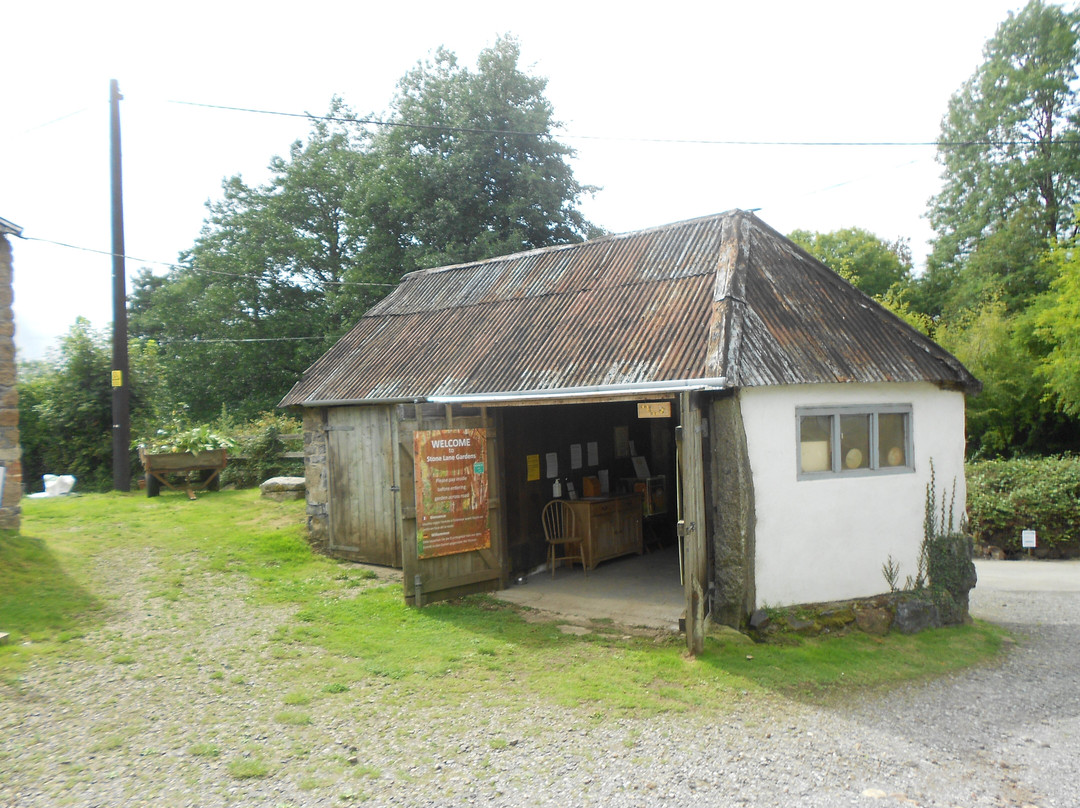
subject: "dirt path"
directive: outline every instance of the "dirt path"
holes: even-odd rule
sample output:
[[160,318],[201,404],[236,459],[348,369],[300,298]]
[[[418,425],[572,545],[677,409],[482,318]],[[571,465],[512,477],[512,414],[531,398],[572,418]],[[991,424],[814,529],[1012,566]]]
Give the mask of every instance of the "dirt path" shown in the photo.
[[289,695],[290,676],[310,682],[322,661],[308,649],[284,644],[276,633],[288,613],[248,602],[244,592],[212,575],[186,579],[180,595],[167,597],[151,556],[129,555],[102,563],[105,591],[120,592],[107,622],[82,641],[91,649],[70,662],[42,661],[27,671],[18,687],[0,690],[0,806],[343,806],[358,805],[454,806],[476,804],[503,806],[927,806],[1075,808],[1080,802],[1080,588],[1042,584],[1070,568],[1033,562],[996,562],[1013,567],[988,568],[972,602],[975,613],[1010,625],[1020,640],[1003,664],[828,711],[784,700],[745,697],[723,717],[695,714],[626,721],[548,706],[477,702],[441,710],[407,709],[391,683],[377,682],[309,703]]

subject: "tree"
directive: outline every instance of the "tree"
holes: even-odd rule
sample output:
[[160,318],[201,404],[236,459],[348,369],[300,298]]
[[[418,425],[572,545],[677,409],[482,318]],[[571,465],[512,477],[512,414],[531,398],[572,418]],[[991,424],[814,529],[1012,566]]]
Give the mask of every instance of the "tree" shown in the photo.
[[1072,417],[1080,417],[1080,259],[1074,248],[1063,245],[1054,251],[1050,262],[1057,268],[1057,276],[1044,300],[1044,304],[1035,315],[1037,326],[1041,335],[1050,346],[1038,369],[1039,374],[1046,384],[1047,395],[1061,411]]
[[853,227],[825,233],[797,230],[789,234],[789,238],[871,297],[883,297],[895,284],[906,285],[911,279],[912,262],[910,248],[906,240],[898,239],[893,242],[886,242],[865,229]]
[[[23,365],[20,369],[19,391],[20,435],[23,452],[24,476],[28,482],[40,480],[44,473],[75,475],[82,490],[109,490],[112,484],[111,339],[107,334],[93,330],[86,318],[78,318],[61,342],[58,353],[46,361]],[[132,412],[145,413],[154,411],[153,399],[157,385],[157,349],[152,343],[144,346],[132,344],[129,351]],[[134,434],[145,428],[144,422],[133,421]]]
[[209,204],[209,216],[195,245],[165,278],[145,271],[136,277],[129,318],[132,335],[160,343],[163,381],[175,404],[184,403],[191,418],[210,421],[224,408],[241,419],[273,407],[306,368],[407,272],[417,268],[483,258],[524,249],[578,241],[595,231],[577,207],[587,190],[577,183],[568,162],[574,152],[553,139],[553,110],[543,93],[547,81],[519,71],[517,42],[505,37],[480,54],[476,71],[460,68],[453,54],[439,48],[433,62],[418,65],[401,80],[388,125],[375,135],[337,98],[326,117],[312,120],[310,136],[270,162],[271,179],[263,186],[251,186],[238,176],[225,180],[222,199]]
[[375,138],[371,158],[377,166],[369,173],[375,184],[367,199],[369,260],[377,265],[397,267],[401,273],[415,268],[468,261],[539,247],[579,241],[598,230],[586,221],[578,207],[581,197],[593,190],[579,185],[568,162],[574,150],[554,140],[553,108],[544,95],[546,79],[527,75],[518,68],[520,50],[515,38],[503,37],[479,55],[476,72],[460,66],[454,54],[440,47],[431,61],[416,66],[401,79],[393,106],[392,125]]
[[292,143],[288,158],[274,157],[270,163],[271,180],[263,186],[250,186],[237,175],[223,182],[223,198],[208,205],[209,216],[197,241],[168,275],[160,278],[145,270],[136,277],[129,312],[130,331],[142,340],[152,339],[161,344],[165,388],[176,406],[183,405],[195,420],[211,420],[225,407],[244,418],[272,408],[300,373],[357,319],[358,315],[391,288],[393,279],[380,274],[373,283],[357,259],[364,249],[363,224],[357,209],[362,195],[363,152],[368,135],[350,121],[356,117],[336,98],[326,119],[313,120],[309,140]]
[[[1080,119],[1076,93],[1077,68],[1080,63],[1080,13],[1032,0],[1017,14],[1010,13],[984,48],[984,63],[950,100],[938,142],[938,159],[943,167],[943,190],[930,201],[929,219],[937,235],[923,285],[937,293],[923,298],[932,315],[984,304],[996,295],[1014,311],[1045,290],[1048,278],[1033,271],[1038,253],[1071,231],[1073,207],[1080,201]],[[1002,247],[1012,245],[1013,255],[1002,255]]]

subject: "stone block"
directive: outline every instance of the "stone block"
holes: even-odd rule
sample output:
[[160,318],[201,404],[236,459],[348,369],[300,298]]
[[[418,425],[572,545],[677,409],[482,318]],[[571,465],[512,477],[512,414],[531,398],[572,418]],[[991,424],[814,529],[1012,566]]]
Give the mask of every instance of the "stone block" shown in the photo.
[[917,598],[911,598],[897,603],[895,619],[893,625],[896,630],[904,634],[914,634],[930,628],[936,628],[942,626],[942,620],[937,606],[931,602]]
[[765,609],[756,609],[751,615],[749,621],[750,628],[757,631],[763,631],[767,629],[771,621],[769,614]]
[[893,613],[887,608],[872,606],[868,607],[855,609],[855,622],[859,629],[865,633],[875,636],[883,636],[888,633],[893,621]]
[[755,645],[754,640],[747,635],[729,626],[718,624],[710,620],[707,626],[707,635],[723,643],[738,645]]
[[304,499],[306,491],[306,486],[304,477],[275,477],[267,480],[260,485],[260,491],[262,497],[280,501]]

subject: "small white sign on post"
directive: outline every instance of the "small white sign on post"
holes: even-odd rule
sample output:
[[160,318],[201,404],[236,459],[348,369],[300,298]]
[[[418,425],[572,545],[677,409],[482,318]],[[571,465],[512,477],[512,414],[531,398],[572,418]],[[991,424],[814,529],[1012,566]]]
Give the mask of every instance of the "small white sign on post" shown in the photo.
[[1036,530],[1026,529],[1022,531],[1022,547],[1026,549],[1029,548],[1034,548],[1037,546],[1036,541]]

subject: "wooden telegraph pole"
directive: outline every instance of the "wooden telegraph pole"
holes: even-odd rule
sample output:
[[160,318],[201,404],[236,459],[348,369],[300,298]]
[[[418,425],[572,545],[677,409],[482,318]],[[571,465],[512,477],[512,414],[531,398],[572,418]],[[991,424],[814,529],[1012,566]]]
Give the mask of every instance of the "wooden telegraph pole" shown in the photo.
[[131,477],[129,455],[130,435],[129,385],[126,301],[126,280],[123,211],[119,101],[122,99],[117,82],[114,78],[110,83],[110,147],[113,274],[112,278],[113,304],[112,376],[113,488],[122,492],[130,490]]

